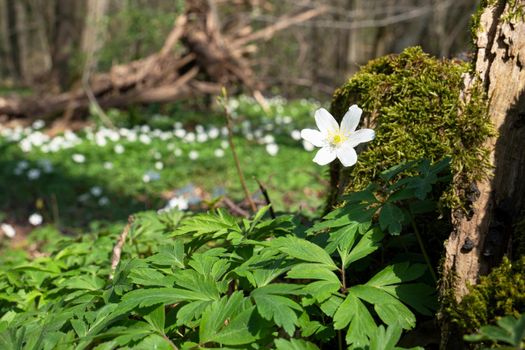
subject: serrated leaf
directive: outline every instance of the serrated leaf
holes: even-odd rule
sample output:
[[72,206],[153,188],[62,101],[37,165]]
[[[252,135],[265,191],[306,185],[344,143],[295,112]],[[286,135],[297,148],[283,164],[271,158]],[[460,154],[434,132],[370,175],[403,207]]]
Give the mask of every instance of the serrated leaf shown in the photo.
[[404,213],[400,208],[393,204],[387,202],[382,206],[379,217],[379,221],[380,227],[383,231],[387,230],[392,235],[399,235],[401,231],[402,225],[404,221]]
[[193,328],[193,320],[198,321],[201,317],[202,314],[206,309],[213,301],[193,301],[183,306],[178,310],[177,315],[177,325],[186,325]]
[[348,294],[345,300],[341,304],[335,314],[333,320],[335,329],[342,329],[348,326],[346,341],[348,345],[352,345],[356,347],[368,345],[370,337],[375,333],[376,325],[372,316],[366,307],[357,297],[352,294]]
[[175,266],[180,268],[184,268],[184,244],[180,241],[175,241],[173,245],[169,245],[161,246],[158,253],[148,258],[147,260],[157,265],[164,266]]
[[165,309],[164,305],[160,305],[162,306],[157,307],[153,310],[147,315],[144,316],[144,318],[153,328],[153,329],[162,334],[164,334],[165,322]]
[[383,322],[389,325],[392,325],[398,323],[402,328],[407,329],[413,328],[415,325],[415,315],[404,305],[397,299],[388,293],[378,288],[365,285],[357,285],[349,289],[349,293],[353,293],[357,297],[373,305],[376,312]]
[[133,283],[144,286],[159,286],[168,287],[172,286],[174,282],[174,278],[171,276],[167,276],[155,269],[149,268],[136,268],[131,270],[128,276],[129,280]]
[[302,307],[294,301],[289,298],[281,295],[294,294],[301,294],[300,286],[283,284],[284,285],[275,284],[256,289],[251,294],[251,295],[255,302],[259,313],[264,319],[271,320],[273,319],[276,324],[281,327],[292,337],[297,321],[297,316],[296,311],[302,311]]
[[76,276],[69,278],[64,282],[63,287],[70,289],[88,290],[93,291],[100,291],[105,286],[105,281],[96,276],[92,275],[90,276]]
[[371,278],[365,285],[377,287],[382,287],[395,284],[409,282],[418,278],[423,275],[427,267],[423,264],[411,264],[408,262],[406,262],[390,265],[386,267]]
[[276,346],[276,350],[319,350],[319,348],[314,344],[305,340],[301,339],[293,339],[293,338],[289,340],[283,339],[277,339],[274,341]]
[[256,335],[251,333],[248,326],[250,320],[255,309],[255,306],[250,306],[240,292],[235,292],[229,297],[224,297],[219,300],[213,302],[210,306],[204,313],[202,317],[199,329],[199,338],[201,343],[214,342],[226,345],[239,345],[251,343],[257,339]]
[[421,314],[429,316],[434,314],[438,307],[436,292],[435,288],[422,283],[410,283],[408,284],[392,285],[380,287],[385,291],[397,298],[414,309]]
[[270,246],[294,258],[305,261],[319,263],[328,266],[333,269],[337,269],[336,265],[328,253],[324,249],[317,245],[304,239],[293,236],[289,236],[285,237],[280,237],[270,242]]
[[348,253],[345,257],[345,268],[347,268],[351,263],[361,259],[367,256],[378,249],[381,245],[381,240],[383,239],[384,235],[379,229],[375,228],[370,230],[361,237],[358,242]]

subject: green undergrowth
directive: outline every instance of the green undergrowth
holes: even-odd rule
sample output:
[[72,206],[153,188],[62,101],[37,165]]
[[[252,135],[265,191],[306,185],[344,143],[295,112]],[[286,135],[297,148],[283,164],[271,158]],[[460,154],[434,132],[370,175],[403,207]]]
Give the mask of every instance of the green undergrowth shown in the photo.
[[493,132],[486,109],[486,99],[481,86],[474,86],[470,92],[471,96],[469,103],[463,102],[460,98],[463,81],[462,75],[469,70],[469,65],[461,62],[436,59],[423,52],[419,47],[405,49],[401,54],[382,57],[368,63],[344,85],[335,92],[331,108],[334,115],[341,118],[351,104],[357,103],[364,111],[364,124],[372,126],[376,132],[376,138],[360,153],[359,162],[340,179],[338,183],[344,183],[344,177],[350,177],[346,191],[358,190],[377,178],[380,171],[397,163],[424,157],[436,161],[451,156],[451,166],[454,176],[454,186],[450,186],[441,194],[441,203],[444,207],[454,209],[468,207],[467,197],[471,183],[485,176],[489,168],[488,157],[488,150],[483,147],[483,143]]
[[453,321],[463,335],[478,331],[480,327],[489,324],[494,324],[499,318],[510,315],[516,317],[525,312],[525,257],[521,257],[513,262],[509,261],[505,256],[501,265],[491,271],[489,275],[481,277],[480,283],[469,288],[469,292],[458,305],[452,305],[447,310]]
[[[46,227],[33,232],[34,248],[30,252],[3,248],[0,257],[0,349],[97,349],[300,349],[308,350],[342,348],[380,350],[403,349],[396,346],[402,335],[415,328],[418,320],[431,318],[437,306],[432,274],[417,239],[417,231],[403,229],[413,217],[435,209],[436,203],[429,198],[433,187],[448,179],[447,161],[432,164],[427,160],[400,165],[382,172],[380,181],[345,197],[346,205],[334,210],[315,223],[306,222],[303,217],[287,215],[270,218],[265,207],[249,219],[237,218],[222,210],[196,214],[174,210],[161,213],[147,212],[136,214],[126,236],[117,226],[74,237],[65,237]],[[116,270],[112,272],[113,252],[120,234],[123,239],[122,253]],[[409,168],[414,175],[401,181],[394,180],[399,173]]]

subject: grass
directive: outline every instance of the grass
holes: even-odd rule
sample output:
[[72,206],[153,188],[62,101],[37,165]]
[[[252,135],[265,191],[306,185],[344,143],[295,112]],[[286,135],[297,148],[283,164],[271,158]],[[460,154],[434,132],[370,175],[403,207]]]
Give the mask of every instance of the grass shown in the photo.
[[[34,212],[44,216],[44,224],[51,224],[63,232],[79,232],[99,221],[108,224],[125,220],[132,213],[143,210],[157,210],[165,206],[167,201],[175,196],[184,196],[193,211],[206,210],[222,196],[226,196],[238,202],[244,199],[231,154],[227,146],[224,127],[226,118],[218,112],[198,112],[175,106],[165,110],[131,110],[126,112],[110,111],[109,115],[119,129],[111,130],[95,125],[76,131],[50,137],[42,126],[1,130],[0,135],[0,221],[12,224],[21,232],[32,231],[27,218]],[[306,215],[312,215],[322,205],[324,188],[322,179],[323,169],[311,161],[315,153],[305,150],[301,141],[296,139],[299,129],[314,125],[313,112],[319,105],[309,101],[288,101],[278,98],[270,100],[270,111],[266,114],[251,98],[241,97],[229,101],[235,121],[235,141],[249,187],[255,198],[262,200],[255,178],[265,184],[276,211],[301,211]],[[278,153],[270,156],[267,145],[278,145]]]

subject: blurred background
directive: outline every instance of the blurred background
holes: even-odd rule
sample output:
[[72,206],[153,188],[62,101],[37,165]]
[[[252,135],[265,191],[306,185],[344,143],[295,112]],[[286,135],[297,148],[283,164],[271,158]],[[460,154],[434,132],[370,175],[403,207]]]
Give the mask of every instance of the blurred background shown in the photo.
[[[303,97],[306,92],[308,97],[329,98],[334,89],[370,59],[390,53],[397,53],[409,46],[420,45],[427,52],[439,57],[458,57],[468,51],[470,38],[468,27],[470,17],[477,5],[477,0],[213,0],[222,26],[226,28],[239,28],[248,25],[255,29],[276,23],[283,15],[294,14],[311,9],[326,9],[314,17],[297,23],[258,42],[252,61],[258,79],[264,83],[266,94],[281,94],[287,97]],[[32,90],[63,91],[68,89],[80,79],[88,58],[97,71],[106,71],[116,64],[122,64],[145,57],[159,50],[173,26],[174,19],[185,11],[185,1],[181,0],[0,0],[0,82],[4,88],[27,88]]]
[[[314,126],[313,113],[320,106],[329,107],[332,92],[371,59],[416,45],[437,57],[467,59],[470,46],[469,21],[478,4],[474,0],[62,0],[0,0],[0,221],[4,237],[24,239],[28,233],[46,236],[50,232],[71,233],[122,223],[130,214],[142,210],[205,210],[216,207],[225,207],[239,215],[248,215],[249,208],[240,184],[228,143],[225,112],[233,118],[233,136],[251,195],[260,207],[268,201],[257,181],[268,193],[275,210],[283,212],[296,211],[306,216],[318,215],[322,209],[326,187],[326,169],[313,163],[313,146],[300,139],[300,129]],[[230,94],[222,106],[215,100],[225,86]]]

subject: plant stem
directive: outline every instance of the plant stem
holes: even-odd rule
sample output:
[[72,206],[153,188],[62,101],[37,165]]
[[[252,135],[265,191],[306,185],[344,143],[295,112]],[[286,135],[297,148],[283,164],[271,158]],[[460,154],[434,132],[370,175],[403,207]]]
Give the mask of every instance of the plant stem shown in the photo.
[[339,350],[343,350],[342,338],[342,334],[340,329],[338,332],[338,348]]
[[346,291],[346,279],[345,268],[343,265],[340,270],[341,274],[342,281],[343,291]]
[[226,93],[224,91],[224,100],[221,101],[225,114],[227,120],[228,140],[236,166],[239,178],[246,197],[246,199],[250,206],[254,214],[257,210],[256,206],[252,199],[246,184],[240,163],[233,140],[233,122],[229,111],[226,103],[227,99]]
[[433,279],[436,284],[437,284],[437,277],[431,264],[431,262],[424,245],[419,231],[412,215],[410,215],[410,220],[415,234],[419,244],[421,250],[427,265],[429,269]]

